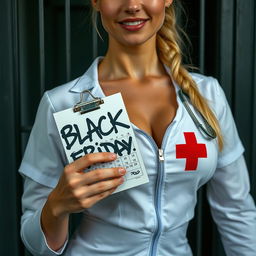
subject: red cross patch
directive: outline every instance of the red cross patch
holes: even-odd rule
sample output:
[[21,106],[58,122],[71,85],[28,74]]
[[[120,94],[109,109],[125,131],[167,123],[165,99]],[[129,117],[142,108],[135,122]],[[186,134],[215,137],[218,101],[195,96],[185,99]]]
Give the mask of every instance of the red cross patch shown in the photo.
[[186,162],[185,171],[194,171],[197,169],[198,163],[198,159],[201,158],[207,158],[207,152],[206,145],[204,144],[198,144],[197,141],[196,137],[194,132],[184,132],[184,136],[185,138],[186,144],[177,144],[176,147],[176,158],[179,159],[186,158]]

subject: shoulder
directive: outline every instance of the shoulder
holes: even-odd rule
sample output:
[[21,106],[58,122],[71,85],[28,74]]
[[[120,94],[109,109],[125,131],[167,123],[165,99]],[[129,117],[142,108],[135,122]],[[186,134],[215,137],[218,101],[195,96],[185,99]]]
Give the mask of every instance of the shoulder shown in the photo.
[[72,88],[78,83],[81,78],[82,77],[79,77],[67,83],[57,86],[54,88],[45,92],[42,100],[43,100],[47,101],[50,106],[52,107],[54,113],[71,107],[77,102],[79,101],[79,95],[78,93],[73,91]]
[[199,91],[203,97],[210,101],[214,100],[222,94],[222,89],[217,79],[211,76],[207,76],[197,73],[190,73],[191,76],[196,83]]
[[229,105],[228,104],[225,93],[224,92],[217,79],[211,76],[207,76],[196,73],[190,73],[190,74],[195,82],[196,82],[198,89],[200,93],[208,103],[211,108],[215,113],[219,117],[224,108],[225,108]]
[[96,86],[98,86],[97,79],[98,81],[98,74],[97,70],[98,64],[102,57],[98,56],[92,63],[85,72],[84,74],[77,78],[69,82],[62,85],[58,86],[53,89],[46,92],[45,95],[47,99],[52,107],[54,112],[60,111],[64,109],[72,107],[73,105],[79,101],[80,97],[80,93],[85,90],[90,90],[94,88]]
[[35,124],[40,126],[40,122],[45,122],[45,119],[54,123],[53,120],[53,113],[72,107],[74,105],[74,101],[78,102],[79,100],[79,94],[77,93],[72,93],[72,89],[79,79],[80,78],[77,78],[67,83],[56,87],[50,90],[45,91],[41,99],[38,107],[36,116],[36,120]]
[[207,76],[196,73],[190,73],[191,76],[196,83],[198,89],[200,93],[207,102],[212,110],[215,114],[218,120],[220,120],[223,115],[227,112],[230,112],[229,116],[231,117],[231,113],[229,105],[224,91],[219,83],[217,79],[211,76]]

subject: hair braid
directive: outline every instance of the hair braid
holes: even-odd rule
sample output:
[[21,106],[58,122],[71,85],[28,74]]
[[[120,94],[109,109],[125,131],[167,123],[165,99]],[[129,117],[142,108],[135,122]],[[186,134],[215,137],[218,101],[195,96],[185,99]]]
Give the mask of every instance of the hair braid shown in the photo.
[[177,30],[176,17],[174,8],[173,4],[168,8],[166,8],[166,14],[164,23],[162,27],[159,31],[157,35],[157,42],[158,54],[161,61],[170,68],[172,77],[185,93],[189,95],[191,102],[200,112],[206,119],[216,132],[220,151],[222,150],[223,146],[223,139],[218,121],[213,112],[210,108],[207,102],[200,93],[195,82],[189,73],[182,64],[182,54],[180,46],[181,40]]

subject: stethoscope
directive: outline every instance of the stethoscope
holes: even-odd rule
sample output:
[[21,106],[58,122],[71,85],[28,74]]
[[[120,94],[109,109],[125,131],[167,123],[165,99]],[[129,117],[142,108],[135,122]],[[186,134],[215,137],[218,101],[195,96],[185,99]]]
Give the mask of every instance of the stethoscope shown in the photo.
[[189,98],[190,97],[181,90],[179,90],[178,93],[178,95],[186,110],[190,116],[193,121],[200,132],[206,139],[211,140],[216,138],[216,133],[215,131],[202,114],[197,110],[204,124],[200,123],[189,106],[189,104],[187,98]]

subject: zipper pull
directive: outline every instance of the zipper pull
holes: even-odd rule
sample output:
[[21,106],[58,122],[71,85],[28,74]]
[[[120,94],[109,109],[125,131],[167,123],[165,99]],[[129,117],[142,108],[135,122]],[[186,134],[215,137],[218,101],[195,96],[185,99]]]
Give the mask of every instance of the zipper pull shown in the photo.
[[158,150],[159,154],[159,159],[160,161],[164,161],[164,153],[163,149],[160,149]]

